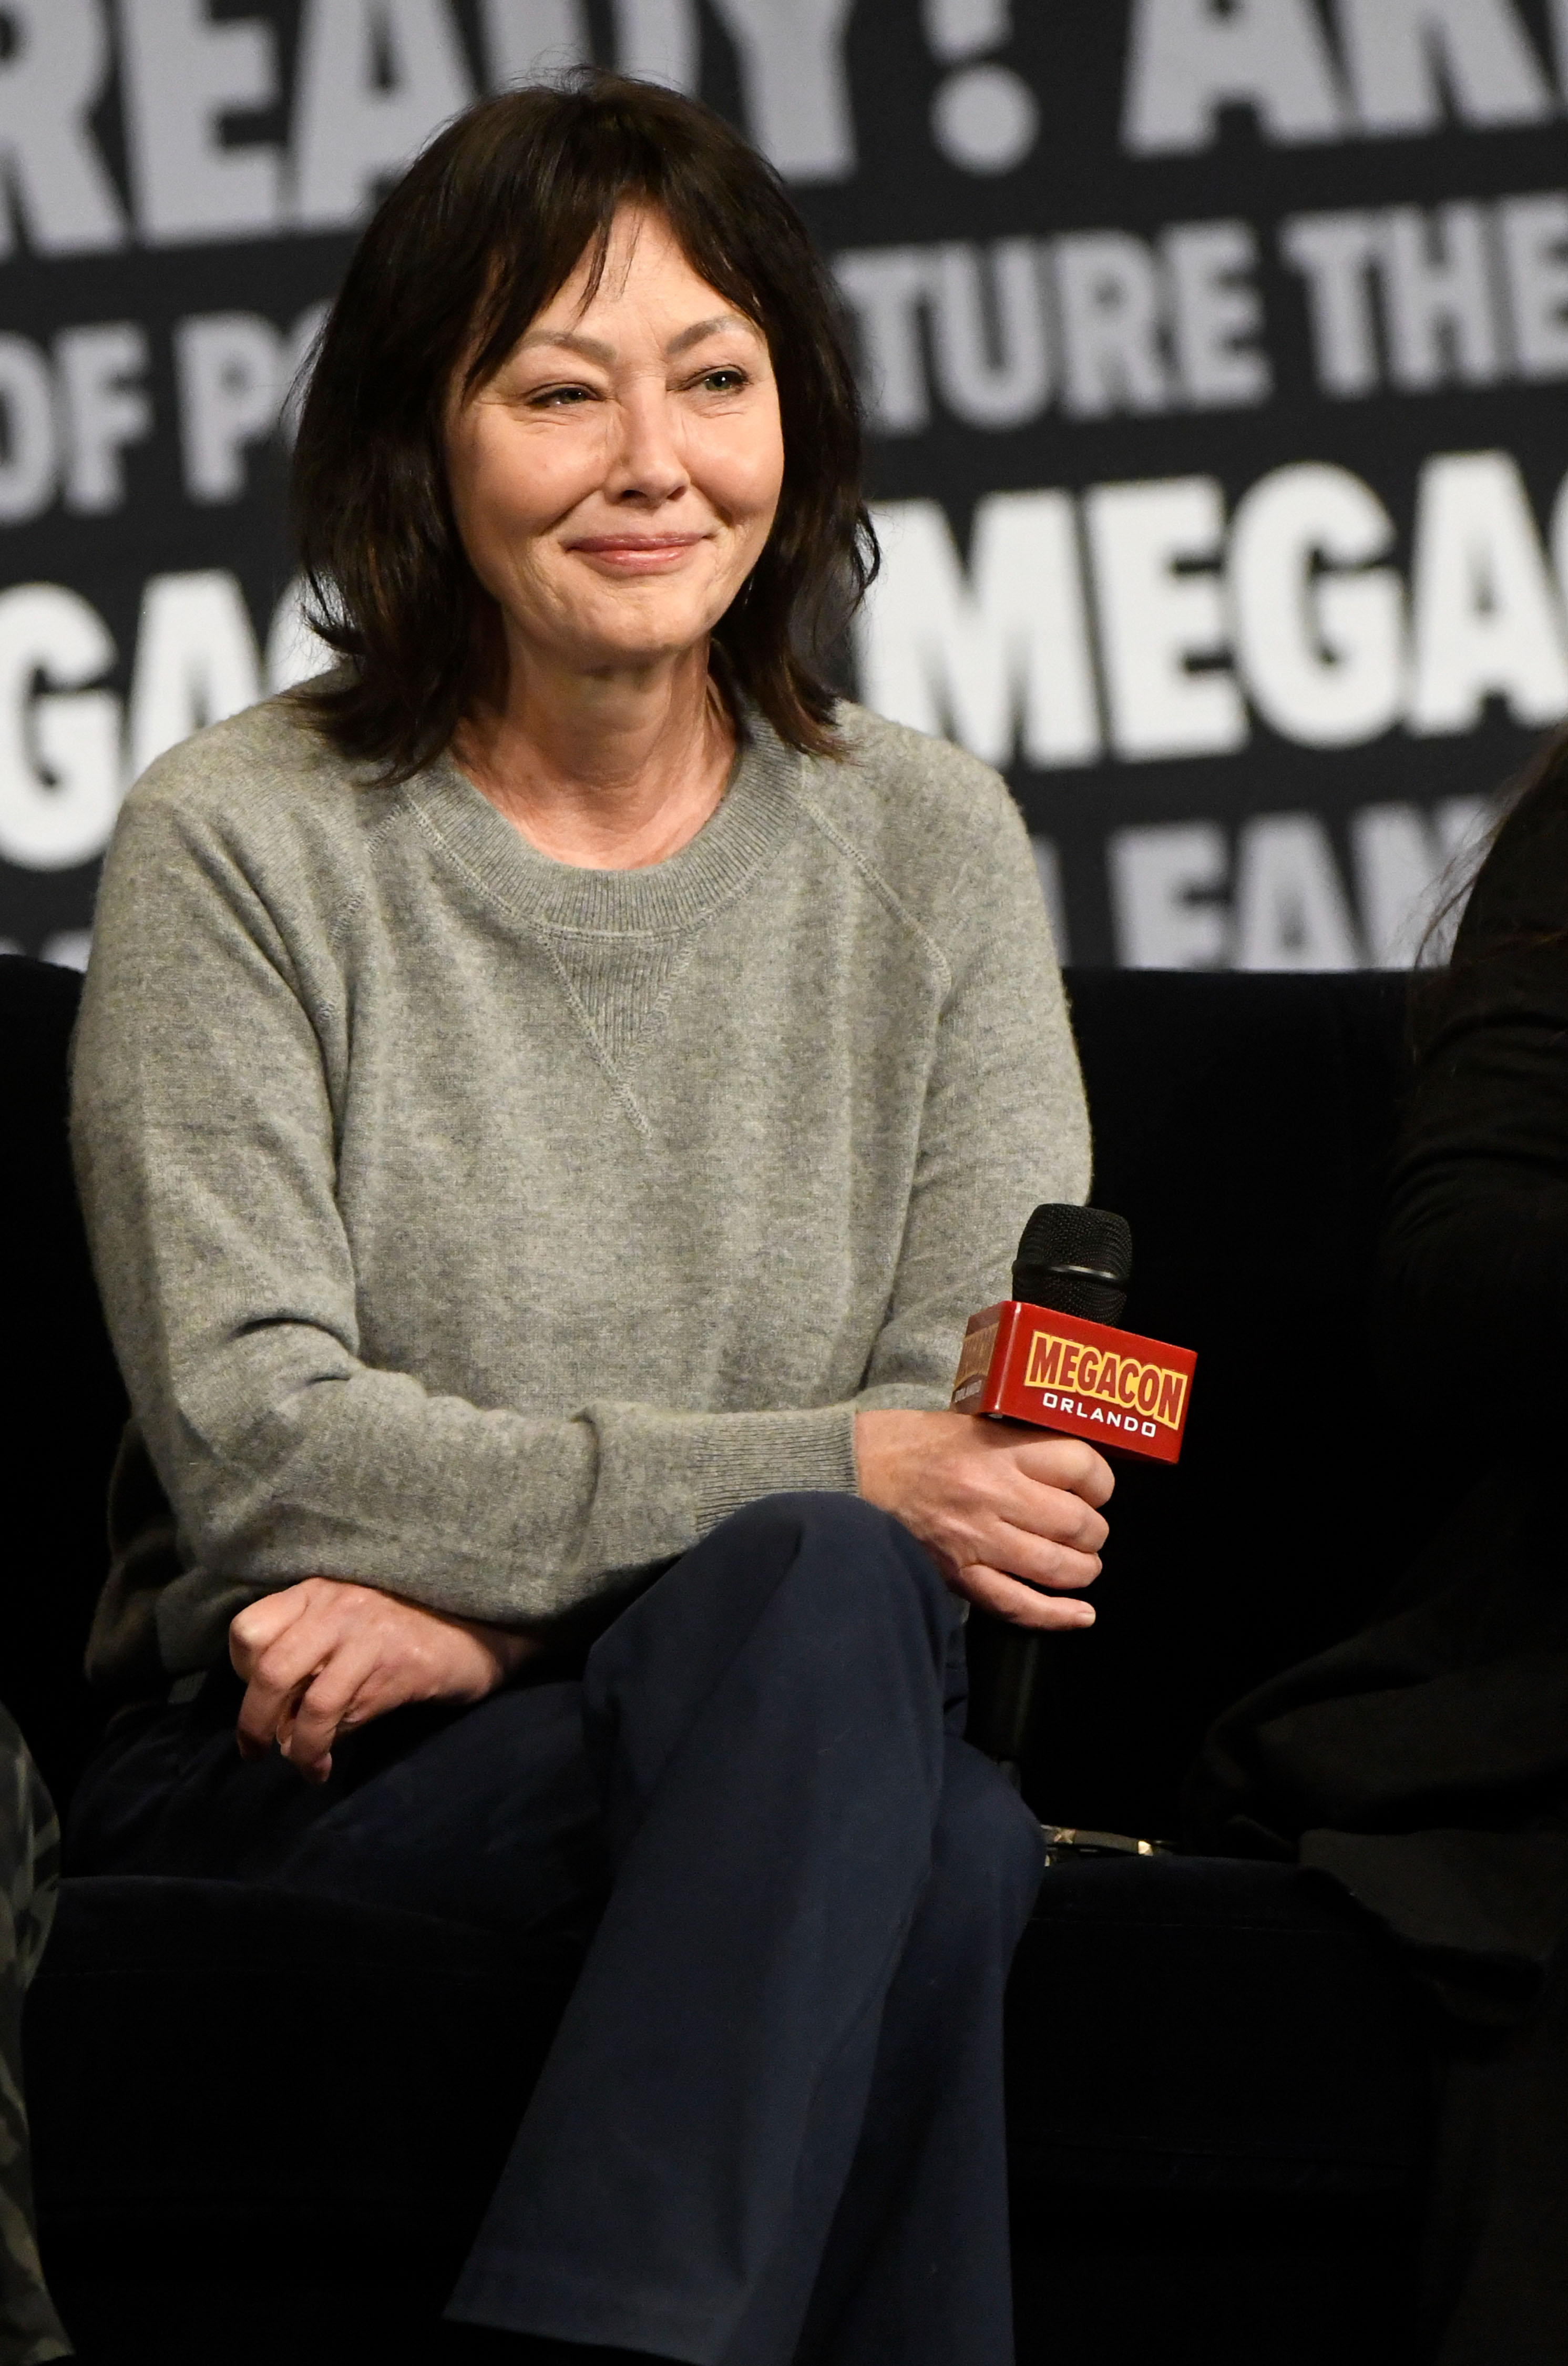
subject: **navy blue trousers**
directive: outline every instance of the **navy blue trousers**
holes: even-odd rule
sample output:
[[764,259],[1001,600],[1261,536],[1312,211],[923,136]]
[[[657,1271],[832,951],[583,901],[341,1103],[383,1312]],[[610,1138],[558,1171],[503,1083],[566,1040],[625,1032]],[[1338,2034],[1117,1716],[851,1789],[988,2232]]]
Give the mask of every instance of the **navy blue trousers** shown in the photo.
[[[634,1601],[593,1644],[581,1680],[522,1683],[467,1710],[401,1710],[345,1741],[326,1786],[309,1787],[282,1760],[243,1764],[231,1740],[237,1685],[216,1676],[190,1707],[161,1711],[95,1763],[73,1812],[72,1869],[237,1877],[430,1913],[511,1932],[580,1931],[585,1960],[548,2060],[448,2309],[462,2323],[725,2366],[1008,2366],[1013,2356],[1000,2036],[1004,1977],[1042,1872],[1039,1829],[991,1764],[963,1741],[964,1661],[957,1608],[929,1559],[897,1523],[851,1497],[802,1493],[767,1499],[730,1519]],[[484,2077],[485,2032],[474,2031],[475,2077]]]

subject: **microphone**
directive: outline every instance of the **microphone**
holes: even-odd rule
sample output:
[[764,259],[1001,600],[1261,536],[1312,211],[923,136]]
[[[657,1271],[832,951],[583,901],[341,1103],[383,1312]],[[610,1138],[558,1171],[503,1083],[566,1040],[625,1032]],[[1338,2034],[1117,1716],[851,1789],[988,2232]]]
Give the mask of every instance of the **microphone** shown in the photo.
[[1106,1211],[1049,1202],[1036,1208],[1025,1228],[1013,1270],[1014,1297],[970,1317],[949,1403],[954,1410],[1022,1422],[1170,1464],[1179,1459],[1196,1360],[1192,1351],[1114,1328],[1131,1279],[1132,1235],[1124,1219]]
[[[1132,1239],[1126,1221],[1109,1211],[1047,1202],[1036,1208],[1024,1229],[1012,1275],[1013,1297],[973,1316],[968,1325],[950,1401],[952,1409],[1088,1438],[1102,1449],[1173,1464],[1180,1459],[1196,1361],[1194,1352],[1115,1328],[1132,1278]],[[1038,1673],[1040,1635],[991,1617],[970,1625],[970,1657],[976,1672],[989,1677],[990,1714],[976,1743],[999,1761],[1015,1786]]]

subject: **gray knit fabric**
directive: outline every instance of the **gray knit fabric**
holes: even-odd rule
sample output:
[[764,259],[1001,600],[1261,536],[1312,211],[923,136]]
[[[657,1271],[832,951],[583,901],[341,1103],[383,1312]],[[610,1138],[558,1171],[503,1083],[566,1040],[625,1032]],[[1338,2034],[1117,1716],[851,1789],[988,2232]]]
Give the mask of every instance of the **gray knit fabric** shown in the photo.
[[[197,736],[156,762],[129,796],[106,864],[75,1055],[73,1127],[80,1189],[111,1333],[152,1459],[175,1511],[180,1570],[151,1606],[164,1669],[179,1674],[219,1659],[230,1617],[251,1598],[313,1572],[362,1580],[439,1608],[511,1624],[549,1621],[624,1588],[747,1502],[776,1489],[855,1489],[854,1409],[945,1404],[965,1319],[1002,1290],[1018,1231],[1035,1200],[1084,1196],[1090,1149],[1079,1073],[1027,839],[1002,783],[953,747],[845,708],[846,761],[803,760],[755,722],[723,802],[698,836],[666,862],[632,872],[577,869],[541,855],[445,760],[395,791],[365,786],[277,699]],[[134,1647],[132,1605],[108,1598],[95,1630],[93,1673],[112,1684]]]

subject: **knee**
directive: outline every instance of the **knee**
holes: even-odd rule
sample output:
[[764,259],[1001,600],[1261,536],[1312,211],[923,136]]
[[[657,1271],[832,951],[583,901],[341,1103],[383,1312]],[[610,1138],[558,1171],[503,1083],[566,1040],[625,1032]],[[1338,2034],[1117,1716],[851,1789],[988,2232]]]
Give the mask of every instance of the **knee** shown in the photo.
[[801,1490],[773,1493],[756,1499],[731,1515],[723,1527],[731,1535],[787,1533],[790,1536],[865,1549],[886,1538],[888,1530],[900,1527],[895,1520],[857,1495],[834,1491]]
[[958,1620],[958,1606],[931,1558],[898,1519],[855,1495],[825,1491],[773,1493],[753,1503],[725,1523],[726,1533],[752,1547],[769,1547],[788,1552],[796,1585],[819,1597],[819,1614],[836,1624],[858,1617],[875,1601],[904,1610],[913,1607],[932,1631],[946,1639]]

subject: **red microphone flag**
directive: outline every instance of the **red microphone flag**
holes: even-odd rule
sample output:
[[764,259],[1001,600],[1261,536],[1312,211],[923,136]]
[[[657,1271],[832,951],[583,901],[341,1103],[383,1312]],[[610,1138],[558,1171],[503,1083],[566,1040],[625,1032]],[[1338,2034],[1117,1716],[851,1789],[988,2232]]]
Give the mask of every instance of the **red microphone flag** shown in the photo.
[[1173,1464],[1179,1459],[1196,1360],[1194,1352],[1020,1301],[997,1303],[972,1317],[968,1325],[950,1403],[953,1411],[1006,1418],[1086,1439],[1100,1446]]

